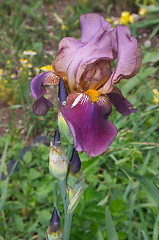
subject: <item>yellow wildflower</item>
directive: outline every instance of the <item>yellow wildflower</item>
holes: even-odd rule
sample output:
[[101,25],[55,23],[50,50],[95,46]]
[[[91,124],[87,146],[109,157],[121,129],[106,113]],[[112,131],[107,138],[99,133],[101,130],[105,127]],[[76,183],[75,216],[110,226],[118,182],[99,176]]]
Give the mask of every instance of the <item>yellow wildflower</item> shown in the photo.
[[32,68],[32,64],[30,63],[27,64],[28,68]]
[[0,68],[0,75],[2,75],[3,71],[4,70]]
[[12,74],[9,76],[13,79],[14,78],[16,78],[16,74],[12,73],[14,74]]
[[34,67],[35,72],[38,73],[39,73],[40,69],[38,67]]
[[4,83],[8,83],[8,80],[4,80]]
[[67,26],[63,24],[61,26],[61,30],[66,30],[67,28]]
[[28,60],[23,58],[21,58],[20,61],[21,65],[22,64],[28,63]]
[[148,11],[147,10],[143,8],[139,8],[138,13],[141,17],[145,16],[146,15]]
[[133,23],[134,21],[134,19],[132,15],[129,15],[131,14],[127,11],[125,11],[121,13],[121,15],[120,20],[121,24],[126,25],[128,25],[129,22]]
[[7,60],[7,64],[10,64],[11,62],[11,60]]
[[33,56],[37,54],[36,51],[31,51],[33,50],[25,51],[27,50],[23,51],[24,56],[25,55],[28,55]]
[[46,71],[54,71],[54,70],[52,65],[46,65],[48,66],[44,66],[40,68],[41,70]]
[[157,106],[159,103],[159,91],[157,89],[153,89],[154,96],[153,99],[154,102]]

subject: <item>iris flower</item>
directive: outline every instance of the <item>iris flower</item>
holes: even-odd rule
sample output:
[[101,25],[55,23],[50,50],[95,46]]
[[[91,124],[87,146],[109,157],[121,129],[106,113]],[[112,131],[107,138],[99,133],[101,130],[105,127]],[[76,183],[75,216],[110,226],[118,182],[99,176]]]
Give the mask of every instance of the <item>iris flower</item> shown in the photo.
[[[70,37],[66,37],[61,40],[59,44],[59,49],[52,64],[52,69],[36,76],[31,83],[31,92],[36,101],[33,106],[33,112],[38,115],[46,114],[49,108],[54,105],[42,95],[46,94],[45,85],[58,84],[60,77],[61,87],[63,81],[63,91],[67,91],[68,96],[60,105],[60,109],[69,127],[73,137],[76,150],[83,152],[90,156],[95,157],[105,152],[117,134],[117,129],[108,119],[112,109],[112,104],[122,115],[126,116],[137,111],[128,100],[124,98],[121,92],[116,85],[122,79],[127,79],[131,78],[137,74],[141,66],[142,59],[141,55],[141,51],[136,39],[132,36],[128,27],[121,25],[117,25],[115,30],[108,21],[98,14],[91,13],[80,16],[81,36],[80,40]],[[114,70],[111,69],[112,62],[116,60],[116,64]]]

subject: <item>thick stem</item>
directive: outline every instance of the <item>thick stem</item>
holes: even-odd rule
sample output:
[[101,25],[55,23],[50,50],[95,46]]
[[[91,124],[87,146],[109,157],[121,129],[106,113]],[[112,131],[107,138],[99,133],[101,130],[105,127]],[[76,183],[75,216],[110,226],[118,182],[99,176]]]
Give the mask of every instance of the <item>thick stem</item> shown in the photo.
[[62,198],[64,207],[65,213],[66,214],[69,203],[68,195],[67,194],[66,179],[62,180],[61,179],[58,183],[60,190],[60,191]]
[[71,228],[72,218],[73,213],[67,214],[66,212],[65,217],[64,225],[63,234],[63,240],[69,240]]
[[67,194],[66,179],[65,179],[63,180],[62,180],[58,182],[62,198],[65,212],[64,228],[63,231],[63,238],[61,239],[65,240],[69,240],[71,228],[72,218],[73,213],[71,213],[67,214],[67,211],[69,203],[68,195]]

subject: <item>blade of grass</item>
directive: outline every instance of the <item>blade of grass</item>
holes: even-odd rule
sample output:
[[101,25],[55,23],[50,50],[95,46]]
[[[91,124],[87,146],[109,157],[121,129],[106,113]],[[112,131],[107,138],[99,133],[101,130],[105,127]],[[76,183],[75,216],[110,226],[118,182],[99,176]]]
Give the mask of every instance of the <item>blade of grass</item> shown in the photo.
[[107,238],[109,240],[118,240],[118,238],[114,224],[114,223],[113,221],[110,213],[108,207],[106,209],[106,224]]
[[129,176],[130,174],[130,176],[135,178],[140,183],[143,188],[143,189],[147,195],[156,206],[159,206],[159,189],[148,179],[144,177],[139,175],[136,173],[130,171],[130,170],[123,168],[120,169],[125,173],[125,170]]
[[9,140],[10,139],[7,139],[4,150],[2,156],[0,168],[0,178],[1,180],[1,176],[4,165],[6,157],[7,151]]
[[153,235],[153,239],[151,240],[158,240],[159,238],[159,215],[158,215],[155,222],[154,226]]

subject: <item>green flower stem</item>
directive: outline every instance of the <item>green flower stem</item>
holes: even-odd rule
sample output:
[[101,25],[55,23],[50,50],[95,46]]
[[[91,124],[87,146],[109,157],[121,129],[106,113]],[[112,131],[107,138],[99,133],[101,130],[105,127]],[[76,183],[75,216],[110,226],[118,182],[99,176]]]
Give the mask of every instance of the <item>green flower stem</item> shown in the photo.
[[59,180],[58,184],[60,189],[60,191],[62,198],[64,207],[65,213],[66,214],[69,203],[68,195],[67,194],[66,179],[62,180]]
[[63,233],[63,240],[69,240],[71,228],[72,218],[73,212],[68,214],[66,212],[65,217],[64,226]]
[[58,182],[62,198],[65,212],[64,228],[63,231],[63,240],[69,240],[71,228],[72,218],[73,213],[71,213],[67,214],[68,204],[69,206],[69,201],[67,193],[66,183],[66,179],[62,180],[61,180]]

